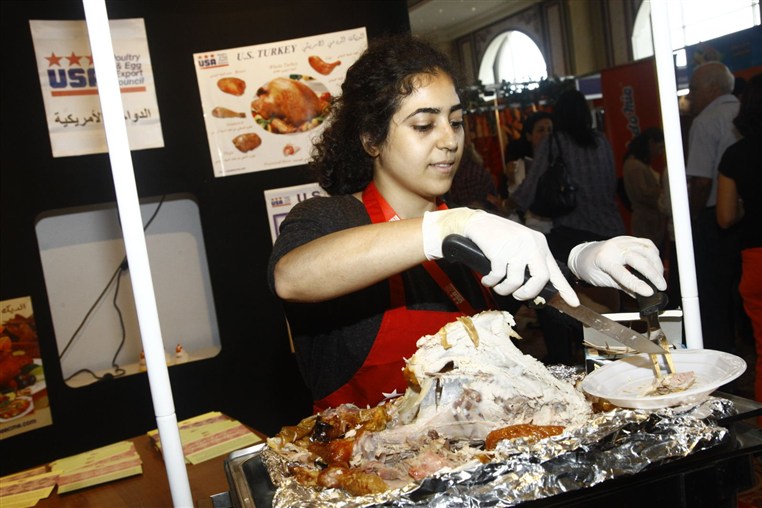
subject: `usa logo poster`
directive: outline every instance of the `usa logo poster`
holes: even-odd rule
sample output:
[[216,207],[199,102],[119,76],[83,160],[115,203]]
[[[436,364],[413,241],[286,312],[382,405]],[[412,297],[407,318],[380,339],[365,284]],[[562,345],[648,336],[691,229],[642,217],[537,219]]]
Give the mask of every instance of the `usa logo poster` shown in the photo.
[[[85,21],[29,20],[43,98],[53,157],[62,157],[108,152],[98,93],[94,64]],[[143,19],[109,20],[130,146],[132,150],[164,147],[152,69]]]
[[349,30],[240,48],[208,51],[193,55],[215,178],[303,164],[309,159],[312,140],[321,130],[332,99],[340,93],[347,70],[367,47],[366,28]]

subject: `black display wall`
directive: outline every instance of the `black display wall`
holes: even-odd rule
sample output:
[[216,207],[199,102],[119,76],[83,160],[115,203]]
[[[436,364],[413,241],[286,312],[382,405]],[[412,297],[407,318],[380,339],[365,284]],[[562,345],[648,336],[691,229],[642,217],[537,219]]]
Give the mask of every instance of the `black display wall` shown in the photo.
[[[283,425],[295,423],[311,411],[309,398],[291,354],[282,309],[267,287],[266,268],[271,245],[263,191],[310,182],[302,166],[217,178],[213,177],[192,53],[259,44],[366,26],[369,39],[383,34],[410,31],[405,0],[353,1],[202,1],[164,2],[131,0],[106,2],[110,18],[144,18],[163,129],[164,148],[132,151],[139,196],[146,197],[177,193],[192,193],[199,206],[222,349],[216,357],[170,368],[170,375],[178,420],[216,409],[268,434],[274,433]],[[138,374],[74,389],[63,383],[34,225],[41,212],[116,201],[107,154],[57,158],[52,157],[29,23],[29,19],[84,20],[84,12],[80,1],[2,1],[3,79],[2,91],[1,212],[0,299],[32,296],[54,425],[0,440],[0,475],[143,433],[156,427],[147,374]]]

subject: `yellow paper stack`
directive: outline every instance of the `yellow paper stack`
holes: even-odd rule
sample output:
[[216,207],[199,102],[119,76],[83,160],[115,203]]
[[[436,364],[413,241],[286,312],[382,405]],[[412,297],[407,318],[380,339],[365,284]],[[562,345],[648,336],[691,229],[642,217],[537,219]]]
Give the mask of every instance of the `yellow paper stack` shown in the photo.
[[56,484],[57,473],[49,472],[45,466],[41,466],[36,468],[0,478],[0,507],[5,508],[25,508],[35,506],[39,500],[48,497]]
[[50,464],[50,470],[58,475],[57,481],[59,494],[83,488],[142,473],[142,461],[135,448],[133,442],[123,441],[114,444],[55,461]]
[[[219,412],[211,412],[179,422],[178,426],[186,463],[195,464],[211,459],[254,444],[262,440],[259,437],[238,421],[234,420]],[[157,429],[147,432],[157,449],[161,450],[161,444]]]

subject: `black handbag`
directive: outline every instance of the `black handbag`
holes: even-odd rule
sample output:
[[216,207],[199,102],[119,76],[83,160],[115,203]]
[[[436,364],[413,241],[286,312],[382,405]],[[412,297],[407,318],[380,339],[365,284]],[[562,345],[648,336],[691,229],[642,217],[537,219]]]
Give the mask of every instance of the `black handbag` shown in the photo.
[[[550,163],[548,168],[539,178],[534,200],[529,210],[539,216],[554,218],[569,214],[576,206],[576,187],[568,176],[557,137],[554,133],[550,141],[549,158]],[[558,155],[553,156],[553,144],[557,145]]]

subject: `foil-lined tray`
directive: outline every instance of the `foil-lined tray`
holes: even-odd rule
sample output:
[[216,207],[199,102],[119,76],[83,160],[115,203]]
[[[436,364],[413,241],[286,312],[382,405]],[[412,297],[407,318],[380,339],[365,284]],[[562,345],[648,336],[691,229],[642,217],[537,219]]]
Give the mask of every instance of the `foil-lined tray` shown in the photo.
[[685,459],[703,450],[733,446],[729,429],[717,423],[738,413],[733,402],[725,398],[711,397],[700,403],[656,410],[634,410],[617,408],[604,413],[598,413],[589,424],[574,431],[533,443],[522,440],[503,441],[498,445],[496,459],[487,464],[472,463],[381,494],[355,497],[336,489],[317,490],[300,485],[287,472],[288,465],[283,457],[265,447],[231,458],[225,463],[229,482],[237,507],[338,507],[357,508],[383,505],[390,507],[414,507],[511,506],[593,486],[611,479],[630,476],[679,459]]

